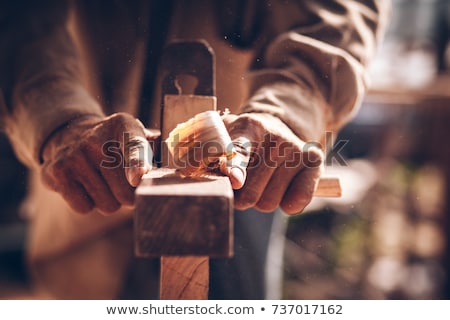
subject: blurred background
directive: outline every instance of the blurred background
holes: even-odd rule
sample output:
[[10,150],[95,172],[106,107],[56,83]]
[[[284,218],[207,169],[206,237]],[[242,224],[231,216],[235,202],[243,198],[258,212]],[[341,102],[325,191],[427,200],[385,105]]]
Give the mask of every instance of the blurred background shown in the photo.
[[335,142],[335,149],[345,158],[344,162],[329,158],[328,173],[340,175],[343,186],[343,198],[334,200],[315,199],[307,213],[289,220],[285,251],[284,297],[290,299],[450,299],[450,224],[448,214],[450,210],[450,148],[447,140],[450,135],[450,0],[393,0],[393,14],[388,32],[370,69],[371,88],[357,117],[342,130]]
[[[446,140],[450,133],[450,0],[394,0],[393,14],[389,30],[370,69],[370,90],[357,116],[335,137],[328,162],[327,174],[340,176],[343,187],[343,197],[338,199],[315,199],[304,214],[289,218],[285,242],[284,259],[283,298],[289,299],[450,299],[450,220],[447,214],[450,210],[450,149]],[[26,192],[27,171],[16,159],[5,136],[0,134],[0,249],[0,299],[26,295],[28,291],[28,277],[24,264],[23,248],[26,238],[26,221],[21,214],[21,204]]]

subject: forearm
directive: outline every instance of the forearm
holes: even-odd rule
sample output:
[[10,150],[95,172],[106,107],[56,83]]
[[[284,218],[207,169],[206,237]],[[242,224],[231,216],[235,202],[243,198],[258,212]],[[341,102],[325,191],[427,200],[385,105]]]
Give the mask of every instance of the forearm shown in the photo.
[[269,11],[270,23],[264,32],[270,40],[263,48],[260,60],[254,65],[250,79],[250,99],[243,109],[244,112],[268,112],[280,117],[300,138],[308,140],[321,140],[326,130],[337,130],[351,118],[358,108],[366,89],[366,68],[372,57],[385,28],[389,7],[389,1],[325,1],[301,1],[296,4],[288,5],[279,4]]
[[[3,56],[0,62],[4,67],[8,66],[9,72],[2,76],[1,84],[7,111],[5,118],[6,131],[19,158],[28,165],[32,166],[40,163],[41,151],[45,142],[54,131],[80,116],[93,115],[102,116],[102,109],[88,94],[83,86],[79,57],[72,39],[66,27],[68,7],[64,2],[52,2],[40,3],[41,8],[34,8],[34,4],[26,2],[21,9],[11,8],[5,19],[14,19],[13,28],[1,30],[6,39],[12,40],[6,46],[7,57]],[[38,10],[32,15],[28,14],[32,10]]]

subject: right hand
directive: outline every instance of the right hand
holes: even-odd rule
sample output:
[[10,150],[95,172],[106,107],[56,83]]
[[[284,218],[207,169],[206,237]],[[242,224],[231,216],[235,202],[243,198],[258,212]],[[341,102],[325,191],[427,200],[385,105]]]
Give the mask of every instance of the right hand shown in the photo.
[[59,193],[74,210],[81,213],[86,213],[94,209],[106,214],[116,212],[122,205],[132,205],[134,201],[134,189],[138,184],[144,174],[151,170],[152,151],[148,141],[154,140],[159,136],[158,132],[145,129],[141,122],[130,115],[125,113],[117,113],[104,118],[95,116],[77,119],[53,134],[44,146],[42,155],[44,162],[41,173],[44,184],[51,189]]
[[221,167],[221,171],[230,178],[232,186],[235,190],[234,207],[239,210],[245,210],[253,207],[262,212],[273,212],[278,206],[287,214],[300,214],[310,202],[317,187],[322,170],[324,159],[323,151],[318,143],[307,143],[300,138],[283,122],[278,118],[270,114],[256,113],[223,116],[224,121],[237,152],[235,156]]

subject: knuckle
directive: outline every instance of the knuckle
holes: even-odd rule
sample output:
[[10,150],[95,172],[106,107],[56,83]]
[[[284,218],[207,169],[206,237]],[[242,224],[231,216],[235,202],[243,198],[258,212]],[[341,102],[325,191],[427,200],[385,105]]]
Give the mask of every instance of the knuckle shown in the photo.
[[125,122],[131,118],[132,118],[130,115],[124,112],[119,112],[113,114],[107,118],[107,121],[111,123],[116,124]]
[[233,123],[238,117],[238,116],[234,114],[226,114],[222,116],[222,120],[224,123],[227,128],[231,123]]
[[57,182],[56,184],[54,177],[53,179],[53,174],[48,171],[50,171],[48,167],[44,167],[41,172],[41,179],[44,185],[51,190],[55,191],[57,188]]
[[106,136],[104,135],[111,136],[117,140],[121,138],[123,134],[129,120],[130,115],[125,113],[121,112],[119,113],[115,113],[109,116],[103,121],[101,126],[97,127],[97,136]]
[[260,120],[255,117],[255,115],[249,114],[240,115],[228,124],[228,129],[232,138],[238,136],[244,132],[248,134],[252,134],[254,136],[262,136],[264,131],[264,126]]
[[75,167],[72,162],[72,158],[66,158],[68,159],[60,158],[56,160],[49,164],[45,171],[47,172],[46,176],[50,176],[53,178],[53,182],[57,184],[65,182],[70,172],[72,167]]
[[64,173],[65,173],[67,163],[71,161],[70,160],[69,158],[64,159],[60,158],[61,159],[58,159],[51,164],[51,169],[55,175],[60,175]]

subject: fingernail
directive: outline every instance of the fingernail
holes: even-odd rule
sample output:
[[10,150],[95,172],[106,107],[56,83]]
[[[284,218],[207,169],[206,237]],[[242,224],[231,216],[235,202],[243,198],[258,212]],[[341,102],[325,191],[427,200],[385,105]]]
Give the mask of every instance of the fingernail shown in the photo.
[[243,171],[244,170],[239,167],[232,167],[230,171],[229,175],[232,185],[233,189],[241,189],[244,184],[245,180],[245,176]]
[[146,172],[145,168],[141,167],[128,167],[130,168],[126,168],[125,174],[126,174],[127,181],[129,182],[131,186],[136,187],[139,183],[143,174],[147,173]]
[[134,171],[132,167],[130,168],[126,168],[125,171],[126,178],[129,184],[134,187],[135,186],[137,186],[134,184],[135,176]]

